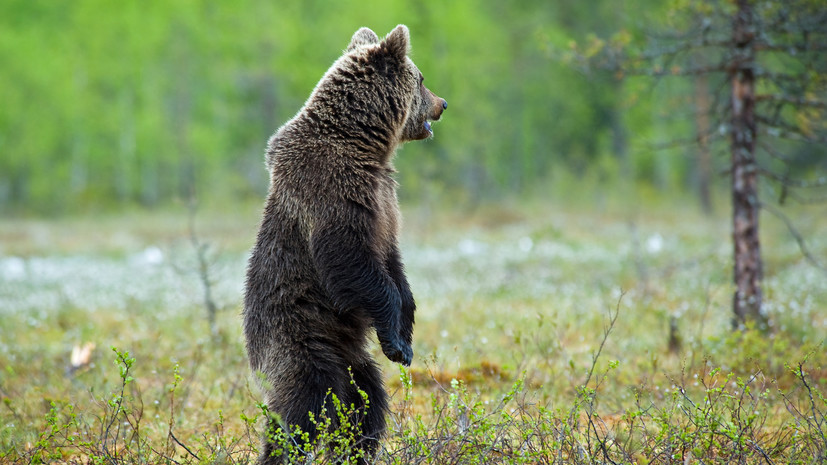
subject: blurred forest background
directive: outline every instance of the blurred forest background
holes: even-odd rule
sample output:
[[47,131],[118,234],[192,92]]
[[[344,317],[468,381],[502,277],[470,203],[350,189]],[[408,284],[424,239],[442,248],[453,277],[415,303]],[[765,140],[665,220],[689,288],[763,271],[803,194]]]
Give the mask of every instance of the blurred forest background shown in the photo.
[[[600,45],[599,37],[619,37],[627,44],[644,42],[646,28],[666,23],[681,2],[575,2],[463,0],[448,3],[363,1],[355,2],[287,1],[207,2],[201,1],[141,2],[7,0],[0,8],[0,212],[28,215],[109,210],[132,206],[157,207],[196,193],[200,198],[229,206],[240,200],[262,199],[268,185],[262,154],[269,135],[297,112],[324,71],[337,58],[358,26],[369,26],[382,36],[402,21],[411,28],[413,56],[432,90],[449,101],[450,107],[431,142],[407,144],[397,158],[402,201],[438,205],[445,202],[472,207],[486,201],[527,196],[577,198],[594,188],[604,196],[614,185],[633,203],[637,194],[652,197],[696,192],[697,186],[719,183],[724,193],[728,144],[723,135],[711,149],[711,164],[698,164],[696,100],[711,98],[722,82],[637,76],[619,81],[615,73],[573,67],[573,44]],[[800,153],[801,158],[826,157],[821,153]]]
[[[368,26],[382,37],[402,22],[411,30],[412,54],[430,89],[450,103],[431,140],[406,144],[395,158],[404,218],[402,252],[418,307],[414,367],[401,373],[373,347],[394,396],[395,425],[378,463],[592,463],[604,456],[606,463],[815,463],[827,460],[827,350],[827,214],[827,11],[824,0],[651,0],[537,1],[461,0],[437,3],[414,1],[1,0],[0,5],[0,405],[0,462],[7,463],[247,463],[256,453],[262,417],[243,347],[239,315],[246,262],[268,186],[263,152],[269,136],[295,113],[359,27]],[[740,325],[745,314],[770,317]]]

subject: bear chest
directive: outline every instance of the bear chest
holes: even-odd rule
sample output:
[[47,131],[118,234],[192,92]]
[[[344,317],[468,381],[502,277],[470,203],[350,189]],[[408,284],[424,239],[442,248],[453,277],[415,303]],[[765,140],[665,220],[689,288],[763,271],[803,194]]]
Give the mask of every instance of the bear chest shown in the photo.
[[400,224],[400,218],[396,190],[396,182],[389,175],[380,180],[376,194],[376,222],[374,226],[376,235],[378,252],[385,257],[395,244]]

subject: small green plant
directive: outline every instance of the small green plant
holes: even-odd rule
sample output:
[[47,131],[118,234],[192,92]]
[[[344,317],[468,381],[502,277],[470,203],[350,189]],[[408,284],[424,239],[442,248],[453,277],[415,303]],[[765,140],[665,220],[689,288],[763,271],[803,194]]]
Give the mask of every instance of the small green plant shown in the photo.
[[76,443],[77,438],[71,432],[76,425],[76,416],[72,405],[59,406],[54,401],[50,403],[51,407],[49,411],[44,418],[45,426],[44,430],[40,433],[39,437],[29,452],[29,462],[33,464],[48,463],[62,458],[61,450]]
[[[260,416],[267,419],[267,427],[265,435],[273,456],[280,456],[289,464],[317,463],[356,464],[368,458],[364,447],[372,447],[362,443],[362,424],[366,410],[370,408],[370,401],[366,392],[356,386],[362,402],[358,404],[344,404],[332,390],[328,390],[321,410],[318,415],[308,411],[309,421],[313,431],[304,431],[297,425],[288,425],[276,414],[270,411],[265,404],[259,403]],[[243,417],[248,424],[254,423],[255,419]],[[355,385],[355,381],[351,378],[351,384]]]

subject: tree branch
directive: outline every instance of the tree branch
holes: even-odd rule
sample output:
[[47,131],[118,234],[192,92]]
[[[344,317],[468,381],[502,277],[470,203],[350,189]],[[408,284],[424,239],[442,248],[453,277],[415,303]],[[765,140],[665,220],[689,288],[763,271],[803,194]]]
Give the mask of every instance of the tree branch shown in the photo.
[[210,277],[210,265],[207,256],[208,245],[200,241],[196,231],[195,223],[195,219],[198,207],[197,199],[193,190],[188,201],[188,208],[189,214],[188,219],[189,239],[195,253],[198,264],[197,272],[202,285],[204,304],[207,311],[207,318],[211,334],[214,338],[218,333],[218,328],[216,320],[217,306],[212,297],[212,281]]
[[767,203],[761,202],[760,207],[782,221],[796,241],[802,254],[811,265],[823,272],[827,273],[827,268],[818,261],[808,248],[803,237],[795,227],[790,219],[779,210],[773,206]]
[[627,74],[639,76],[657,77],[676,76],[691,76],[704,75],[718,73],[722,73],[727,71],[727,66],[722,62],[717,64],[682,68],[677,66],[665,67],[656,66],[649,69],[628,69],[622,70]]
[[610,333],[614,327],[618,317],[622,300],[626,292],[621,290],[613,313],[609,309],[609,320],[608,325],[604,324],[603,338],[602,339],[597,352],[592,354],[592,362],[586,379],[581,386],[587,387],[592,377],[598,360]]
[[757,113],[754,118],[764,127],[763,132],[768,136],[806,142],[827,144],[827,135],[816,132],[808,134],[796,127],[782,120],[778,117],[771,119]]
[[827,101],[807,99],[774,94],[760,94],[755,97],[756,103],[765,102],[769,101],[770,102],[816,108],[827,108]]
[[170,429],[169,434],[169,435],[173,441],[186,450],[187,454],[188,453],[197,460],[201,459],[195,454],[185,445],[180,441],[177,438],[172,432]]
[[816,180],[817,181],[810,182],[802,180],[791,179],[788,177],[780,175],[764,167],[759,167],[759,172],[763,175],[788,187],[799,188],[815,188],[827,186],[827,177],[823,177]]

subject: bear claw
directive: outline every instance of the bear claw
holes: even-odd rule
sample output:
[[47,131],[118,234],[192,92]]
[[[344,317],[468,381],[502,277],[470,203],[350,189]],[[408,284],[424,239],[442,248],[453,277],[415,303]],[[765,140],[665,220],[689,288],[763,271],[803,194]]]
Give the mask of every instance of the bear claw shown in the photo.
[[412,361],[413,353],[411,346],[406,344],[387,344],[383,343],[381,344],[383,352],[388,359],[394,362],[403,364],[405,366],[410,366]]

